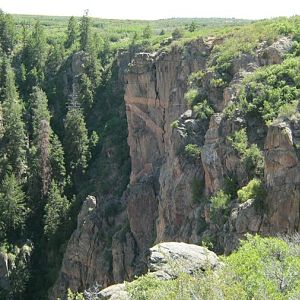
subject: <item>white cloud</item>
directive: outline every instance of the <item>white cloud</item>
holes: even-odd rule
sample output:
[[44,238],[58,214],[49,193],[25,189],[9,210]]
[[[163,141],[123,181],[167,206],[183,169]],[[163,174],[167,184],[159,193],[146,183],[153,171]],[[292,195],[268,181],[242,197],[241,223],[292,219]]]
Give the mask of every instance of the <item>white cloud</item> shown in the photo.
[[128,0],[55,0],[48,1],[38,0],[0,0],[0,8],[9,13],[35,14],[58,15],[75,15],[80,16],[86,8],[90,10],[90,16],[106,18],[141,19],[154,19],[176,17],[228,17],[258,19],[279,16],[290,16],[300,14],[300,0],[287,0],[283,1],[273,0],[251,0],[246,1],[240,0],[201,0],[154,0],[150,1]]

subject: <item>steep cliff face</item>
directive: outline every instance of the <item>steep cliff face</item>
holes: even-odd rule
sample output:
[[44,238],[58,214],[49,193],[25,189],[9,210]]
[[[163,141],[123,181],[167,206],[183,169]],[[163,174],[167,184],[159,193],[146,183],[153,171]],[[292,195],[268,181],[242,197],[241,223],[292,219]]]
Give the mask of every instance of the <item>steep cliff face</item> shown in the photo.
[[[212,84],[214,76],[212,71],[207,70],[207,64],[213,60],[213,48],[223,40],[211,38],[205,40],[201,39],[191,42],[183,48],[174,47],[169,53],[140,53],[132,60],[124,77],[126,114],[128,126],[128,144],[130,149],[131,165],[130,183],[120,198],[103,198],[86,200],[82,210],[86,212],[79,216],[78,225],[69,242],[64,258],[60,274],[52,293],[52,299],[63,294],[68,287],[75,291],[85,289],[96,283],[106,286],[112,283],[130,279],[146,270],[145,258],[148,250],[155,243],[170,241],[198,243],[204,240],[204,236],[214,236],[216,250],[228,253],[238,245],[239,240],[247,232],[264,234],[291,233],[299,230],[300,199],[299,195],[300,169],[298,148],[299,128],[298,121],[275,122],[268,129],[256,116],[247,118],[240,117],[228,118],[224,112],[225,107],[236,99],[243,78],[260,66],[282,62],[283,56],[291,47],[291,41],[285,37],[270,46],[263,42],[252,55],[241,55],[232,61],[231,71],[231,79],[226,88]],[[242,128],[247,128],[249,142],[257,144],[264,156],[264,182],[268,192],[263,204],[263,209],[257,209],[253,198],[241,204],[234,198],[230,204],[228,217],[223,224],[217,224],[211,219],[210,204],[207,199],[221,189],[225,189],[228,178],[234,174],[236,187],[246,186],[250,178],[244,163],[228,138]],[[187,79],[191,73],[200,70],[205,71],[202,87],[214,111],[210,119],[204,120],[197,117],[194,111],[188,109],[184,96],[187,89]],[[187,145],[195,145],[201,149],[201,156],[189,156],[185,151]],[[113,214],[109,214],[104,208],[108,203],[116,203],[120,208]],[[87,209],[91,204],[95,209]]]
[[[175,130],[171,127],[171,123],[179,118],[187,109],[183,96],[186,91],[188,75],[195,71],[204,70],[211,50],[214,44],[214,40],[205,41],[201,39],[192,43],[184,50],[175,48],[169,53],[161,53],[156,55],[140,54],[133,61],[126,78],[125,100],[128,123],[128,142],[132,159],[131,185],[129,189],[137,189],[136,186],[143,184],[140,188],[134,204],[137,207],[143,205],[141,215],[137,215],[134,210],[128,210],[128,220],[144,220],[152,216],[154,226],[146,227],[144,234],[149,236],[149,243],[144,243],[139,250],[143,251],[150,247],[151,243],[170,240],[197,241],[196,228],[195,224],[198,213],[194,211],[195,206],[192,200],[191,189],[192,182],[196,176],[200,181],[204,173],[201,164],[194,164],[184,159],[177,153],[196,135],[201,138],[196,142],[202,144],[204,131],[189,114],[182,117],[181,130]],[[152,203],[158,207],[149,213],[148,206],[143,206],[144,197],[150,197]],[[149,192],[142,186],[147,186],[150,181],[154,189]],[[190,137],[186,134],[187,130],[191,131]]]

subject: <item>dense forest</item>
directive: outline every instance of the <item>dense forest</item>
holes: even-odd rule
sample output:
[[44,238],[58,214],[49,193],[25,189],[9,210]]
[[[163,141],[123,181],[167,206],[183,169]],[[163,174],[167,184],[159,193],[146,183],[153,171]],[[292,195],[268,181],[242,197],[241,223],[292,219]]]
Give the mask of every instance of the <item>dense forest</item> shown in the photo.
[[[233,118],[237,111],[243,116],[259,115],[262,124],[270,124],[278,115],[295,114],[299,93],[300,18],[283,18],[255,22],[233,19],[175,19],[154,21],[126,21],[91,19],[87,10],[81,18],[23,16],[19,15],[13,16],[0,11],[0,240],[0,252],[8,255],[11,266],[10,288],[0,288],[0,299],[46,299],[48,291],[55,282],[69,238],[75,227],[82,202],[87,195],[120,197],[128,185],[131,168],[127,138],[127,120],[125,115],[124,88],[120,78],[117,58],[125,53],[127,65],[136,53],[146,51],[169,51],[173,47],[182,47],[199,36],[226,37],[226,41],[215,48],[214,59],[210,61],[209,70],[214,73],[210,83],[217,88],[224,88],[232,80],[231,61],[242,53],[251,53],[261,41],[273,42],[280,36],[293,36],[293,46],[282,64],[260,69],[245,80],[240,99],[227,107],[225,112],[228,118]],[[211,198],[212,214],[217,224],[226,215],[228,202],[237,197],[249,199],[249,193],[260,201],[265,193],[262,186],[263,174],[261,145],[248,144],[246,132],[243,128],[227,138],[248,168],[248,188],[238,190],[231,177],[227,190],[221,191]],[[215,111],[203,94],[202,80],[206,74],[200,71],[190,75],[185,100],[199,120],[207,121]],[[197,159],[202,151],[195,143],[189,143],[184,150],[189,159]],[[113,202],[105,207],[106,215],[115,214],[120,208]],[[264,242],[252,240],[251,248],[256,243],[266,251]],[[150,299],[157,291],[149,289],[150,297],[137,299]],[[176,119],[170,126],[177,128],[180,122]],[[132,294],[140,292],[133,285]],[[176,289],[166,284],[166,289]],[[280,247],[287,248],[276,240]],[[198,284],[203,284],[200,278]]]

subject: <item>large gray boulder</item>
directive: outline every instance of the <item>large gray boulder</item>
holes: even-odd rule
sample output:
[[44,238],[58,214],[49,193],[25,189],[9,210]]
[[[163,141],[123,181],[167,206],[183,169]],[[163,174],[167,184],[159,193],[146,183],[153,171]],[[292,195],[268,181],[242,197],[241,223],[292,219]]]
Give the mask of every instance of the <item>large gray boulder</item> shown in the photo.
[[175,242],[165,242],[157,245],[150,249],[150,253],[148,261],[148,267],[149,271],[153,273],[154,276],[161,279],[171,279],[176,278],[179,274],[183,272],[188,274],[192,274],[196,272],[203,271],[210,269],[215,269],[218,265],[218,259],[217,255],[213,252],[204,247],[199,246],[192,244],[181,243]]
[[99,294],[99,298],[105,300],[103,299],[116,300],[130,300],[129,295],[126,290],[125,284],[123,283],[121,284],[116,284],[108,287],[102,290]]

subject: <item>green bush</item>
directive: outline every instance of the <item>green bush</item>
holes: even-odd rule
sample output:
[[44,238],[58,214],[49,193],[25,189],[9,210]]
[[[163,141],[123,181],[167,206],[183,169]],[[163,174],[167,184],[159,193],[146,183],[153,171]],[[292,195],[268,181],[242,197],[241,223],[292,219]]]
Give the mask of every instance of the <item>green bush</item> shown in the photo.
[[214,111],[209,104],[207,100],[204,100],[199,103],[198,103],[193,106],[193,110],[197,119],[201,120],[205,120],[210,119],[211,116],[213,115]]
[[200,99],[200,97],[198,89],[194,88],[190,89],[185,93],[184,98],[189,108],[190,106],[190,108],[194,106]]
[[230,203],[231,199],[231,195],[227,194],[222,190],[219,190],[215,195],[210,198],[210,209],[211,219],[214,223],[218,224],[222,224],[226,221],[228,210],[228,204]]
[[219,190],[215,195],[210,198],[211,206],[212,209],[217,210],[223,209],[227,208],[227,206],[231,199],[231,197],[222,190]]
[[284,105],[289,104],[299,98],[300,92],[300,77],[299,73],[300,67],[300,58],[298,57],[285,59],[281,64],[269,66],[257,69],[254,73],[246,77],[243,82],[243,85],[239,93],[237,101],[228,106],[226,112],[229,117],[233,116],[236,111],[238,111],[244,115],[260,117],[267,123],[273,120],[277,117],[281,110],[286,110],[290,111],[290,107]]
[[231,145],[237,152],[241,158],[242,162],[245,166],[246,170],[251,177],[257,176],[261,177],[263,176],[264,160],[263,156],[257,145],[255,144],[248,145],[248,139],[245,128],[235,132],[231,135],[227,137],[227,139]]
[[171,126],[172,129],[174,129],[178,128],[179,124],[179,120],[176,120],[172,122],[170,126]]
[[243,203],[250,199],[254,199],[255,203],[260,206],[262,206],[265,198],[266,196],[266,191],[263,186],[262,181],[256,178],[251,180],[248,184],[239,190],[237,192],[238,197],[239,201]]
[[185,153],[186,153],[188,157],[195,158],[200,158],[201,154],[201,149],[198,145],[194,144],[187,144],[185,147]]

